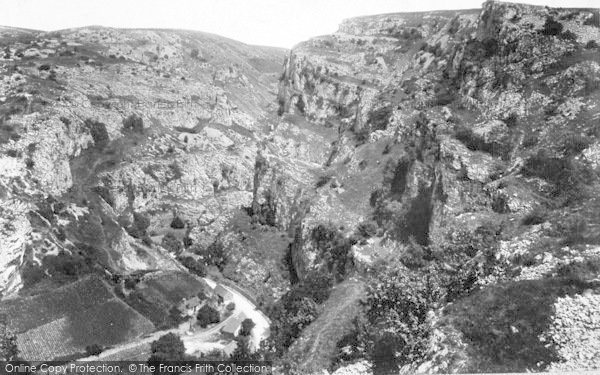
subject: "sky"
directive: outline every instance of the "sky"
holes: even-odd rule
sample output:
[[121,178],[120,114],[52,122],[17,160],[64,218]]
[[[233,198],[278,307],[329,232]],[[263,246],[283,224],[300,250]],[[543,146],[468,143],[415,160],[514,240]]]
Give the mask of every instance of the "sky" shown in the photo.
[[[48,31],[93,25],[128,28],[171,28],[197,30],[217,34],[251,44],[274,46],[288,48],[311,37],[334,32],[343,19],[362,15],[401,12],[453,9],[481,8],[482,0],[283,0],[7,0],[0,0],[0,25],[27,28]],[[600,7],[598,0],[526,0],[518,2],[559,7]]]

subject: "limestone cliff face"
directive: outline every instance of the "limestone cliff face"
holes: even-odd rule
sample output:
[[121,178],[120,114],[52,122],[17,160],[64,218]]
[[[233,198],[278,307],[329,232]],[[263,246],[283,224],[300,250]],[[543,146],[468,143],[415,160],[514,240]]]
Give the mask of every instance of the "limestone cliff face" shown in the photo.
[[[121,30],[105,28],[82,28],[49,33],[10,29],[0,29],[3,50],[0,54],[0,127],[2,210],[1,263],[0,289],[6,295],[14,293],[21,287],[20,274],[28,265],[43,266],[45,257],[63,252],[73,254],[84,246],[90,246],[106,255],[103,265],[113,272],[124,273],[141,269],[167,268],[177,266],[160,244],[175,213],[188,222],[188,236],[198,243],[211,244],[236,209],[250,205],[256,143],[268,132],[271,113],[275,107],[274,93],[284,51],[274,48],[253,47],[213,35],[186,31]],[[148,217],[149,225],[145,231],[153,243],[134,237],[134,214]],[[126,125],[125,120],[133,115],[133,119]]]
[[[284,120],[301,116],[330,133],[329,155],[320,162],[320,169],[305,168],[317,177],[293,243],[291,258],[299,278],[324,265],[310,233],[319,223],[330,222],[348,237],[356,234],[357,227],[362,221],[377,220],[379,235],[352,245],[353,265],[359,270],[367,270],[377,261],[395,261],[409,255],[407,248],[425,247],[433,257],[444,257],[449,243],[466,233],[488,231],[502,241],[496,257],[498,266],[486,283],[518,283],[514,273],[548,284],[549,293],[559,295],[563,289],[547,279],[563,264],[594,261],[586,246],[596,246],[598,236],[594,216],[597,168],[593,158],[598,143],[596,130],[599,75],[597,43],[600,39],[597,9],[556,9],[489,1],[479,10],[380,15],[346,20],[335,34],[312,39],[296,46],[286,57],[277,100]],[[454,363],[442,357],[424,366],[435,371],[488,368],[502,369],[468,342],[461,353],[469,352],[467,362]],[[582,258],[573,259],[562,244],[576,242]],[[576,241],[566,228],[575,228],[573,222],[580,222]],[[562,359],[568,361],[564,343],[556,343]],[[454,332],[456,327],[446,321],[440,332]],[[573,363],[592,367],[594,362],[583,359]],[[490,292],[500,301],[504,298],[498,290]],[[525,263],[522,258],[531,256],[537,260]],[[476,296],[462,304],[475,303]],[[463,327],[462,335],[473,335]]]

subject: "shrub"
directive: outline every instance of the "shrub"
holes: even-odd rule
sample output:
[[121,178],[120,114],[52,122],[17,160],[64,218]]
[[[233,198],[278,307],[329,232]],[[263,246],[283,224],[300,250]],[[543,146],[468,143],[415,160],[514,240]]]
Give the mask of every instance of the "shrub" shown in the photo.
[[49,71],[51,68],[52,67],[48,64],[43,64],[38,67],[38,70],[43,71]]
[[528,226],[531,225],[537,225],[545,222],[547,217],[547,211],[542,208],[537,207],[532,210],[525,215],[522,220],[521,223]]
[[96,356],[102,353],[103,349],[99,344],[94,344],[86,346],[85,351],[87,356]]
[[360,223],[357,228],[358,234],[364,238],[370,238],[375,236],[377,232],[378,227],[376,222],[372,220],[368,220],[370,221],[365,221]]
[[544,25],[542,31],[541,31],[543,35],[552,36],[560,35],[563,29],[563,25],[559,21],[555,21],[553,17],[547,17]]
[[190,53],[190,57],[194,59],[198,58],[199,54],[199,50],[197,48],[193,48]]
[[185,257],[182,257],[179,259],[180,263],[184,266],[191,272],[198,276],[203,277],[207,276],[206,275],[206,269],[204,264],[189,256]]
[[163,236],[161,243],[162,247],[163,247],[170,252],[177,254],[182,251],[183,247],[181,242],[176,238],[174,234],[170,233],[167,233],[167,234]]
[[87,118],[84,123],[89,130],[94,141],[96,147],[102,149],[108,145],[109,139],[108,133],[105,124],[98,121],[92,120]]
[[335,277],[342,277],[345,275],[347,266],[352,262],[350,250],[352,246],[356,243],[356,239],[347,238],[331,223],[326,224],[322,223],[312,229],[311,237],[317,248],[320,252],[320,256],[325,260],[330,272],[334,271]]
[[144,130],[143,119],[138,115],[136,114],[132,114],[123,120],[123,130],[142,134]]
[[591,181],[593,177],[591,171],[581,164],[568,157],[557,157],[551,156],[546,150],[541,150],[526,161],[522,169],[523,175],[531,177],[532,176],[542,178],[555,185],[550,194],[555,197],[561,197],[565,198],[567,203],[583,198],[584,190],[585,185]]
[[175,216],[172,220],[170,224],[170,227],[174,229],[182,229],[185,227],[185,223],[184,222],[179,216]]
[[419,272],[404,270],[393,267],[387,267],[380,271],[370,283],[367,289],[366,315],[369,323],[372,328],[370,356],[373,361],[383,364],[384,360],[401,363],[409,363],[423,359],[427,350],[430,331],[426,329],[428,311],[434,309],[443,297],[444,293],[437,280],[434,273],[423,274]]
[[150,219],[146,215],[139,213],[134,212],[133,215],[134,221],[131,226],[127,228],[127,232],[134,238],[143,239],[147,237],[147,229],[150,224]]
[[197,322],[202,328],[206,328],[209,324],[220,323],[220,316],[218,311],[212,307],[206,304],[199,309],[197,316]]
[[223,243],[219,241],[214,242],[206,248],[203,248],[199,245],[197,245],[192,248],[192,252],[193,252],[202,257],[206,265],[210,265],[215,266],[222,270],[227,262],[227,255]]
[[230,312],[235,310],[235,303],[233,302],[231,302],[227,304],[226,307],[227,310],[230,311]]
[[570,40],[574,41],[577,40],[577,35],[572,32],[568,30],[560,34],[560,38],[564,40]]
[[321,175],[318,179],[315,185],[316,185],[316,188],[319,188],[324,186],[332,180],[332,176],[328,175]]
[[593,49],[598,48],[598,43],[594,40],[590,40],[586,43],[585,48],[588,49]]

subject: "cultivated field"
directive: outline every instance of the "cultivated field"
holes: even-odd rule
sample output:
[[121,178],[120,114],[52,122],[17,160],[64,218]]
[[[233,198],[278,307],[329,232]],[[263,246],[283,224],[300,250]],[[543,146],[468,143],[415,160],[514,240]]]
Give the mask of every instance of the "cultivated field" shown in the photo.
[[43,360],[72,358],[84,353],[86,346],[96,344],[105,347],[112,346],[152,332],[155,328],[151,322],[115,296],[101,279],[89,278],[74,283],[47,294],[33,297],[14,299],[0,303],[0,312],[7,314],[9,327],[17,333],[17,343],[22,357],[27,360]]

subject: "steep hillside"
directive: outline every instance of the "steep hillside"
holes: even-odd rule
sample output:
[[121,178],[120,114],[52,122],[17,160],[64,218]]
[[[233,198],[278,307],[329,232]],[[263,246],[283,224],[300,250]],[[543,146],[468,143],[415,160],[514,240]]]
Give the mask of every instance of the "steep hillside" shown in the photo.
[[[334,134],[328,156],[322,159],[318,175],[299,218],[277,218],[281,224],[295,227],[289,258],[291,271],[301,284],[323,270],[334,271],[338,280],[357,274],[369,285],[363,313],[355,314],[354,333],[338,343],[339,355],[318,361],[321,367],[336,369],[341,364],[370,359],[376,374],[402,366],[423,371],[519,371],[549,369],[598,368],[600,320],[580,311],[596,303],[600,267],[597,207],[600,79],[600,27],[598,9],[556,9],[487,1],[481,10],[380,15],[346,20],[335,34],[312,39],[296,46],[287,57],[278,95],[279,111],[285,120],[298,115]],[[329,324],[316,308],[317,317],[289,348],[287,368],[292,372],[315,371],[310,349],[318,331]],[[285,207],[285,189],[273,188],[267,196]]]
[[[176,30],[121,30],[95,27],[49,32],[0,28],[0,288],[3,294],[0,310],[21,300],[43,301],[48,291],[85,284],[90,273],[115,290],[108,298],[139,323],[130,335],[138,337],[153,326],[171,327],[179,322],[165,293],[161,307],[152,304],[154,274],[176,278],[178,291],[194,289],[195,277],[175,277],[183,270],[222,281],[257,304],[271,319],[270,335],[256,355],[274,361],[277,373],[310,374],[531,371],[599,368],[600,231],[598,226],[600,145],[600,14],[595,9],[558,9],[487,1],[482,9],[371,16],[345,20],[336,33],[303,42],[287,53],[279,49],[250,46],[209,34]],[[68,317],[62,311],[49,324],[59,332]],[[112,344],[122,339],[110,337],[103,341]]]
[[[143,269],[177,268],[170,256],[159,245],[167,232],[180,241],[183,237],[208,242],[223,226],[232,211],[250,202],[256,145],[269,127],[283,50],[272,48],[251,46],[206,33],[171,30],[122,30],[92,27],[47,33],[3,28],[0,40],[2,47],[0,98],[0,120],[2,227],[0,238],[2,282],[0,286],[5,295],[40,282],[49,267],[43,260],[62,254],[80,253],[80,261],[118,274]],[[185,222],[178,228],[169,227],[175,216]],[[89,272],[85,267],[76,272]]]

